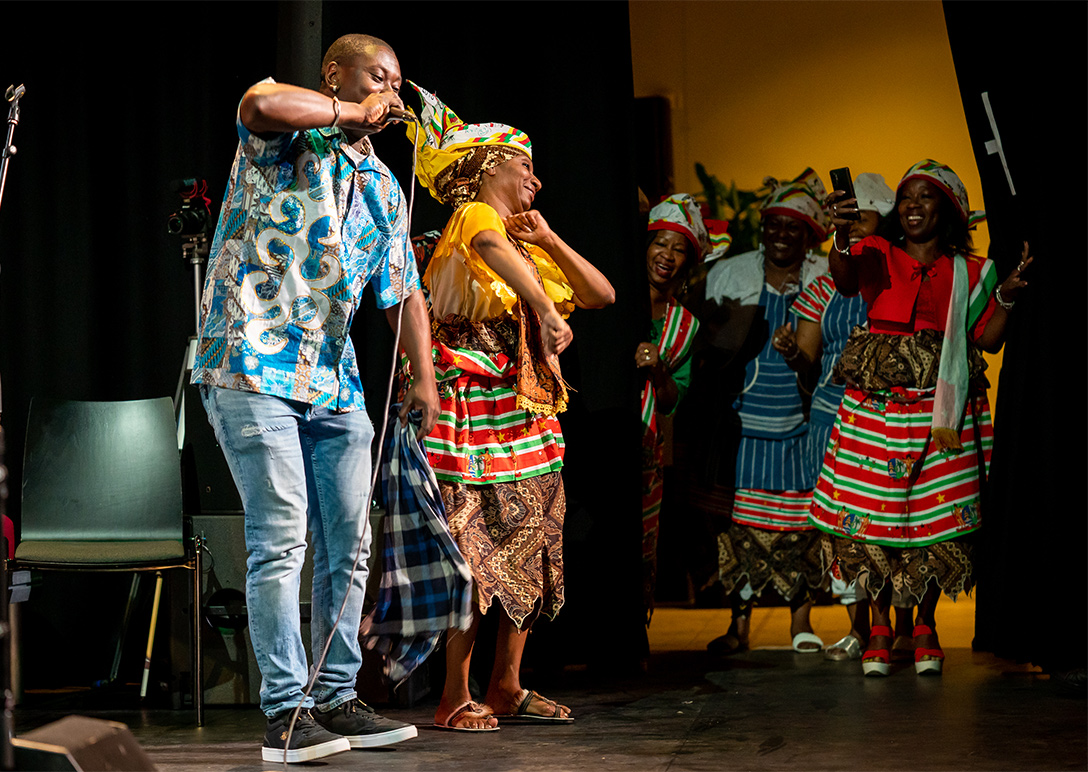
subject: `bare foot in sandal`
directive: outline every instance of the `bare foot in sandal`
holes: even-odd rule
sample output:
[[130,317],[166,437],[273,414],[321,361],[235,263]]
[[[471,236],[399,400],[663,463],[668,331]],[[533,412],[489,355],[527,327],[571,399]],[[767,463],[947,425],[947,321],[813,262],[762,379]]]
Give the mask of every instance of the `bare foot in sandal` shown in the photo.
[[570,714],[570,709],[540,695],[534,691],[524,689],[512,698],[496,696],[494,703],[498,706],[496,716],[504,722],[542,722],[571,723],[573,719]]
[[493,710],[486,705],[481,705],[472,701],[468,701],[450,712],[441,702],[436,712],[434,725],[438,728],[457,731],[493,731],[498,729],[498,722],[493,716]]

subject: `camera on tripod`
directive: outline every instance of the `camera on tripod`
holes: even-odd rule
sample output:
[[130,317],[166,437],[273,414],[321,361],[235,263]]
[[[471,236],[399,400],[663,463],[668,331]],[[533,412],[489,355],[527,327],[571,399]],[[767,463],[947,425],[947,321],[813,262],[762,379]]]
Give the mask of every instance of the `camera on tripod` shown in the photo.
[[182,199],[182,205],[177,211],[169,215],[167,222],[167,229],[170,234],[182,237],[206,236],[212,229],[214,225],[207,193],[208,186],[207,181],[199,178],[188,178],[171,183],[171,187]]

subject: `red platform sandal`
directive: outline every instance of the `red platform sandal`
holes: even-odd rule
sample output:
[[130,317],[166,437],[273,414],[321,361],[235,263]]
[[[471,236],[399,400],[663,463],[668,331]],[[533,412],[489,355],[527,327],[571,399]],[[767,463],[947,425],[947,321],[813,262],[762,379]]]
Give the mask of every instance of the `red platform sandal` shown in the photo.
[[[869,648],[864,653],[862,659],[862,665],[864,676],[887,676],[890,672],[890,653],[888,649],[875,649]],[[870,640],[880,636],[892,638],[892,631],[889,626],[881,625],[876,625],[871,627]]]
[[[915,670],[918,675],[938,675],[942,673],[944,654],[942,648],[927,648],[915,647]],[[935,635],[934,629],[926,625],[915,625],[913,632],[915,639],[921,635]]]

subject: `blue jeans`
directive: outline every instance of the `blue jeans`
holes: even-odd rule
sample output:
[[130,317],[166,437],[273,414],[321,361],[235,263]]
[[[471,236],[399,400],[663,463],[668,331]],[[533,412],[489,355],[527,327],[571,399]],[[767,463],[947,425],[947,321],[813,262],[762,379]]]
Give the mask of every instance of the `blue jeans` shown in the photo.
[[[371,535],[369,521],[373,427],[366,412],[336,413],[304,403],[243,391],[201,385],[201,398],[240,494],[245,514],[245,538],[247,550],[246,596],[251,640],[262,677],[261,710],[270,717],[299,705],[327,710],[355,698],[355,681],[362,661],[358,634],[365,591]],[[299,616],[300,576],[306,550],[307,529],[313,534],[314,554],[311,632],[311,651],[315,660],[321,655],[345,597],[352,568],[356,566],[346,606],[311,694],[303,701],[308,669]]]

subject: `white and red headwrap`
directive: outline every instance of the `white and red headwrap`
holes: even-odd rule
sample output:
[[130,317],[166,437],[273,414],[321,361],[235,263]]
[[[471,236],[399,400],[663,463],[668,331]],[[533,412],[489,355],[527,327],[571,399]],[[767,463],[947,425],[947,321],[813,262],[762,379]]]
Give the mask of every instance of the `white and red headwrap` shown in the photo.
[[919,178],[925,179],[938,187],[953,203],[961,219],[967,223],[970,213],[966,189],[961,180],[952,169],[931,159],[924,159],[911,167],[902,178],[897,189],[897,194],[909,180]]
[[821,242],[827,237],[829,221],[825,208],[826,189],[818,175],[812,168],[808,168],[792,182],[780,183],[772,178],[763,181],[772,187],[771,193],[763,202],[761,206],[762,217],[771,214],[780,214],[800,219],[811,227]]
[[667,230],[679,233],[687,238],[694,248],[696,257],[700,260],[708,249],[709,240],[707,229],[697,202],[688,194],[681,193],[668,196],[652,208],[649,215],[648,231]]

